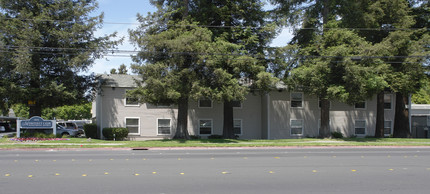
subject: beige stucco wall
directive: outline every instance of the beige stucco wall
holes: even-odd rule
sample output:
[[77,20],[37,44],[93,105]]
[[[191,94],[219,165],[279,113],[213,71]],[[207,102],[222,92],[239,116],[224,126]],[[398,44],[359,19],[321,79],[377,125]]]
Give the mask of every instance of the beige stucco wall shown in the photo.
[[[251,139],[256,139],[261,138],[261,97],[257,95],[248,94],[245,100],[242,104],[242,108],[234,108],[234,119],[242,120],[242,133],[238,138]],[[223,104],[218,102],[213,102],[212,108],[198,108],[198,101],[191,100],[189,104],[189,129],[190,134],[195,135],[199,135],[199,125],[199,120],[204,119],[208,119],[212,120],[213,128],[211,134],[222,135],[223,125]],[[209,136],[207,135],[200,135],[201,136]]]
[[[158,107],[145,103],[138,106],[125,106],[125,90],[133,88],[115,88],[105,87],[102,91],[102,95],[97,97],[98,104],[97,109],[97,123],[100,128],[113,127],[125,127],[125,118],[139,118],[139,134],[136,135],[147,137],[164,137],[169,138],[174,136],[176,123],[177,110],[177,106],[167,107]],[[249,94],[242,104],[242,108],[234,108],[234,119],[238,119],[242,120],[242,134],[238,137],[248,139],[256,139],[261,138],[261,96]],[[198,101],[190,100],[189,107],[188,128],[190,135],[207,136],[199,134],[199,119],[211,119],[213,125],[212,134],[222,135],[223,119],[223,103],[213,102],[212,108],[198,108]],[[171,119],[171,135],[157,135],[157,119]]]
[[[294,138],[309,137],[317,137],[318,135],[320,115],[320,109],[318,105],[318,98],[314,96],[304,95],[303,104],[303,108],[291,108],[290,92],[286,91],[279,92],[275,91],[269,93],[270,97],[269,125],[270,139]],[[356,120],[362,120],[366,121],[366,134],[362,136],[370,135],[373,136],[375,131],[376,119],[376,96],[366,101],[366,109],[355,109],[354,106],[335,101],[331,101],[330,110],[330,127],[331,131],[336,131],[341,132],[347,137],[355,134],[354,124]],[[290,135],[290,122],[292,119],[303,120],[303,135]],[[394,123],[394,99],[394,95],[392,95],[392,108],[384,112],[385,121],[386,120],[392,121],[392,127]]]
[[173,127],[176,123],[177,108],[173,107],[165,107],[161,108],[148,104],[144,103],[137,106],[125,106],[125,94],[126,90],[132,88],[103,88],[102,105],[101,117],[97,116],[98,123],[100,123],[101,128],[110,127],[125,127],[125,122],[126,118],[139,118],[139,136],[154,137],[165,137],[167,138],[174,134],[173,130],[171,135],[157,135],[157,119],[171,119],[171,124]]
[[[285,91],[273,91],[264,96],[249,94],[243,103],[241,108],[234,108],[234,119],[238,119],[242,120],[242,133],[239,137],[245,139],[257,139],[264,138],[275,139],[290,138],[317,137],[320,117],[320,109],[318,106],[318,98],[304,94],[303,104],[303,108],[291,108],[290,92]],[[152,137],[163,137],[168,138],[173,137],[175,133],[177,110],[176,106],[168,107],[158,107],[145,103],[138,106],[125,106],[125,93],[128,88],[115,87],[117,88],[104,87],[97,99],[96,108],[97,124],[99,128],[112,127],[125,127],[125,118],[139,118],[139,133],[135,136]],[[354,124],[355,120],[366,120],[366,135],[374,135],[374,131],[376,119],[376,96],[366,101],[366,109],[359,110],[350,105],[339,102],[331,101],[330,114],[330,125],[331,131],[338,131],[343,133],[346,137],[354,135]],[[188,128],[190,135],[194,135],[205,136],[199,134],[199,119],[212,119],[212,134],[222,135],[223,122],[223,103],[213,102],[212,108],[198,108],[198,101],[190,100],[189,106]],[[157,135],[157,119],[171,119],[171,135]],[[292,119],[303,120],[303,135],[291,135],[290,124]],[[385,120],[390,120],[394,125],[395,95],[392,95],[392,109],[385,111]]]

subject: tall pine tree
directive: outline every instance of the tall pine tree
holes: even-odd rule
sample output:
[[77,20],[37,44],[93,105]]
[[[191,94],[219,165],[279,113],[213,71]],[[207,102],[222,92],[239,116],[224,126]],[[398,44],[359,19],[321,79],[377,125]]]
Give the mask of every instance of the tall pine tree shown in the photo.
[[101,57],[103,53],[117,45],[120,41],[111,41],[115,34],[108,35],[103,37],[95,37],[94,32],[101,27],[103,20],[103,15],[93,17],[89,14],[97,8],[96,0],[51,0],[25,1],[3,0],[0,3],[0,25],[1,41],[0,50],[3,55],[0,68],[1,82],[5,83],[7,93],[2,93],[1,97],[8,100],[8,103],[22,103],[30,105],[30,116],[40,116],[42,107],[53,107],[82,101],[88,94],[88,90],[91,86],[93,75],[87,76],[79,73],[87,70],[93,64],[94,60]]

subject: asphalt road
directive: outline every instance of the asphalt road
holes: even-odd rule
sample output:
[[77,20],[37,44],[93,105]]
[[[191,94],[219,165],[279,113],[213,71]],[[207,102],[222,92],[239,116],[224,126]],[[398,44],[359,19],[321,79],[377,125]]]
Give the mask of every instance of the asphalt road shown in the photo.
[[44,150],[40,151],[6,150],[0,151],[0,193],[82,193],[212,193],[341,193],[430,193],[430,148],[294,148],[292,149],[257,149],[153,150],[140,151],[124,150]]

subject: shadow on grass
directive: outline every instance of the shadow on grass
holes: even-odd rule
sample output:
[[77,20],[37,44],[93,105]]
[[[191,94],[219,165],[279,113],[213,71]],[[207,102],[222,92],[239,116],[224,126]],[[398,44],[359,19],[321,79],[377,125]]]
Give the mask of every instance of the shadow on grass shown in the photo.
[[343,138],[341,139],[345,141],[358,142],[375,142],[380,141],[384,139],[387,139],[385,138]]
[[[239,143],[238,140],[230,139],[192,139],[188,140],[182,139],[163,139],[162,142],[168,142],[185,143],[189,142],[198,143]],[[239,140],[242,141],[247,141],[245,140]]]

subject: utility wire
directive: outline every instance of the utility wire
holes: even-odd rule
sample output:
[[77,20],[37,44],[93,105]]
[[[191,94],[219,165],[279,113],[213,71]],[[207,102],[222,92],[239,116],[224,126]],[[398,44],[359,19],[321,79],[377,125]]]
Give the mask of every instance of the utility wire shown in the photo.
[[[127,57],[135,56],[140,53],[151,53],[155,54],[176,55],[190,55],[197,56],[195,55],[210,56],[227,56],[246,57],[250,57],[261,58],[261,55],[226,53],[217,53],[183,52],[174,52],[152,51],[143,51],[121,50],[110,50],[108,49],[103,51],[109,54],[104,54],[104,56]],[[345,56],[329,56],[307,55],[302,55],[284,54],[278,55],[270,54],[266,54],[264,58],[278,58],[280,57],[285,58],[289,57],[302,58],[340,58],[338,57],[347,58],[351,58],[352,60],[369,59],[393,59],[420,58],[429,58],[430,55],[422,55],[400,56],[369,56],[365,55]],[[71,53],[67,51],[81,51],[85,52],[87,51],[91,52],[96,50],[94,49],[89,49],[67,48],[38,47],[16,47],[12,47],[14,48],[28,49],[30,53],[39,54],[65,55],[79,55],[76,53]],[[15,50],[11,48],[0,48],[0,52],[5,53],[27,53],[27,51],[21,51]],[[47,49],[50,51],[42,51],[44,50],[35,51],[38,49]],[[55,49],[58,52],[54,52]],[[128,53],[130,55],[124,55]]]
[[[421,30],[425,29],[426,31],[430,31],[430,28],[342,28],[344,27],[338,28],[329,28],[325,27],[324,29],[345,29],[350,30],[371,31],[397,31],[399,30],[406,31]],[[269,28],[264,26],[263,27],[249,26],[232,26],[210,25],[183,25],[167,24],[164,26],[173,27],[194,27],[215,28],[235,28],[252,29],[256,29]],[[71,23],[83,23],[79,21],[55,20],[33,19],[8,18],[3,18],[6,20],[14,20],[29,21],[50,22]],[[103,24],[118,25],[141,25],[141,23],[129,22],[103,22]],[[294,29],[297,30],[321,30],[321,28],[300,28],[298,29]]]

